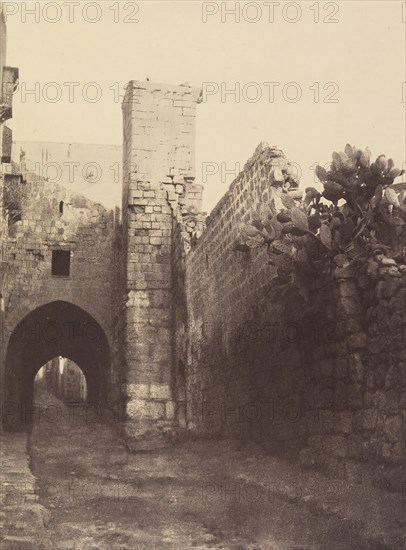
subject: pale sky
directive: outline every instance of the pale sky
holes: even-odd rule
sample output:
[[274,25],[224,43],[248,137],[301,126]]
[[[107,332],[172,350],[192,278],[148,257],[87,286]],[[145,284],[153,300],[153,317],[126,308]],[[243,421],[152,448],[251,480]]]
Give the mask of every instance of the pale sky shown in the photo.
[[[73,22],[69,22],[70,8],[65,1],[57,12],[55,2],[29,3],[31,8],[38,3],[37,17],[27,14],[25,23],[22,3],[9,2],[8,33],[8,64],[20,68],[20,80],[29,90],[39,86],[41,94],[38,103],[33,95],[22,96],[21,85],[14,102],[14,119],[10,122],[15,140],[57,142],[122,144],[121,107],[115,92],[131,79],[173,84],[185,82],[217,91],[197,107],[196,181],[201,183],[206,163],[214,163],[217,173],[206,177],[203,207],[209,212],[233,181],[236,162],[242,167],[261,140],[279,146],[291,160],[302,166],[302,186],[314,185],[313,165],[330,161],[332,150],[343,150],[347,141],[360,147],[370,146],[374,158],[383,152],[393,158],[400,168],[405,161],[405,88],[406,14],[405,1],[276,2],[211,2],[166,0],[142,2],[100,2],[83,13],[83,6],[94,2],[81,2],[75,9]],[[96,90],[85,86],[95,81],[103,96],[93,104],[83,98],[82,91],[87,89],[90,97]],[[54,104],[41,96],[44,89],[53,99],[54,88],[46,88],[49,82],[55,82],[63,94]],[[221,90],[235,88],[237,82],[241,88],[238,97],[232,94],[221,97]],[[73,103],[69,103],[69,88],[63,82],[75,82]],[[240,14],[240,21],[225,11],[233,8]],[[271,85],[265,83],[274,83],[274,102],[270,96]],[[98,23],[84,21],[100,17]],[[126,17],[139,22],[123,22]],[[203,10],[208,13],[203,23]]]

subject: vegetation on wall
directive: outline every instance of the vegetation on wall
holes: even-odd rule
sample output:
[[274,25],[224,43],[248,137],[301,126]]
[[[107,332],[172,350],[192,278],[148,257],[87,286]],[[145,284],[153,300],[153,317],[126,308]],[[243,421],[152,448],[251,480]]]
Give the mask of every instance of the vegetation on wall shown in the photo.
[[[302,296],[307,299],[308,282],[318,273],[332,273],[338,267],[366,267],[368,275],[374,276],[382,265],[389,267],[406,263],[406,252],[401,243],[405,242],[406,200],[406,190],[397,192],[393,186],[395,179],[405,172],[394,166],[393,160],[381,155],[371,164],[369,149],[361,150],[347,144],[343,153],[333,153],[329,170],[317,165],[316,174],[324,188],[321,193],[313,187],[306,188],[300,199],[292,190],[296,183],[286,171],[282,181],[273,181],[273,194],[269,203],[259,203],[249,223],[239,225],[241,238],[236,244],[236,250],[247,250],[263,245],[267,246],[270,264],[276,267],[276,283],[282,286],[282,292],[294,285]],[[282,208],[277,208],[277,203],[282,204]]]

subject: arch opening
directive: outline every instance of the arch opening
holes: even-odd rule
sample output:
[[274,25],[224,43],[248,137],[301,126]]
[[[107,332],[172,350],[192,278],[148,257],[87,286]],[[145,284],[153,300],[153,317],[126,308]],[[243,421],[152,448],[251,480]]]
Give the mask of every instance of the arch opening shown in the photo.
[[110,350],[106,335],[98,322],[88,313],[72,303],[61,301],[55,301],[39,307],[27,315],[13,330],[8,343],[5,362],[4,385],[3,430],[8,431],[18,431],[27,430],[31,426],[34,414],[34,381],[41,368],[56,358],[61,357],[79,367],[86,381],[86,393],[87,403],[102,407],[106,406],[107,390],[107,383],[109,379],[110,361]]
[[65,357],[58,356],[49,361],[39,369],[34,379],[34,406],[40,396],[47,393],[52,394],[58,399],[67,404],[74,403],[85,403],[87,399],[87,385],[86,378],[83,372],[76,363]]

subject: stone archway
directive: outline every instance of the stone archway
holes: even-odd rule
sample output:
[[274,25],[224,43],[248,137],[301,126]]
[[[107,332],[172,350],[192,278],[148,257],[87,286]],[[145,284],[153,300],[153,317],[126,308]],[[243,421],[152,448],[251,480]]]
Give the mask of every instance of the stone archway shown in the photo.
[[80,367],[86,378],[88,393],[88,402],[103,406],[106,402],[108,376],[110,368],[110,350],[107,338],[99,323],[88,313],[72,303],[58,300],[38,307],[21,320],[12,333],[8,342],[5,362],[4,383],[3,428],[8,431],[28,429],[32,415],[34,379],[39,369],[52,358],[59,355],[69,358]]

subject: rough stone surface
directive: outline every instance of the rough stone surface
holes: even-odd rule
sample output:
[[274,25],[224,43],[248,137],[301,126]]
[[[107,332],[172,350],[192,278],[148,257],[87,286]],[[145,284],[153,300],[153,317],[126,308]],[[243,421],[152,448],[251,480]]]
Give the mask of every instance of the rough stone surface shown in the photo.
[[1,503],[0,521],[1,525],[0,546],[8,550],[14,549],[19,550],[25,549],[30,550],[49,550],[53,547],[46,529],[50,515],[48,510],[39,503],[37,481],[31,472],[29,466],[29,457],[27,451],[27,436],[14,434],[0,436],[0,459],[1,467],[0,471]]
[[[282,297],[274,293],[265,251],[235,252],[233,246],[238,237],[237,223],[249,222],[253,203],[268,200],[278,192],[272,177],[270,159],[279,153],[268,147],[260,147],[206,221],[207,228],[182,262],[177,240],[173,254],[179,274],[177,280],[185,280],[186,289],[177,286],[176,331],[176,359],[186,372],[187,424],[197,432],[257,440],[265,444],[270,452],[299,456],[303,463],[325,468],[338,478],[354,481],[370,481],[401,492],[404,476],[405,442],[405,286],[406,278],[402,269],[379,271],[374,278],[362,276],[348,268],[337,268],[335,280],[316,281],[310,293],[310,308],[288,294]],[[393,266],[393,261],[387,261],[385,266]]]
[[[64,302],[81,310],[69,309],[73,321],[91,319],[104,331],[104,343],[88,349],[106,357],[102,369],[85,372],[89,383],[103,373],[91,391],[100,402],[114,410],[129,441],[157,440],[178,426],[193,433],[258,441],[270,452],[303,460],[303,464],[320,465],[342,480],[368,480],[400,491],[402,479],[396,477],[404,464],[406,394],[405,309],[405,268],[389,260],[369,275],[338,267],[334,279],[320,278],[309,289],[309,302],[291,291],[281,296],[271,281],[272,269],[264,248],[238,253],[234,246],[239,236],[238,223],[249,222],[255,202],[274,200],[277,208],[283,208],[281,184],[275,175],[288,161],[280,150],[262,143],[207,219],[200,211],[202,187],[195,182],[194,154],[195,110],[200,91],[189,86],[169,86],[131,81],[123,103],[124,135],[122,213],[108,211],[85,198],[39,179],[22,181],[14,172],[2,180],[0,196],[7,215],[0,217],[3,258],[2,271],[2,369],[5,373],[5,394],[9,399],[17,394],[23,365],[33,348],[27,345],[22,358],[17,354],[16,328],[31,315],[56,315],[52,304]],[[52,250],[71,250],[71,273],[68,278],[51,276]],[[46,362],[63,350],[53,346],[36,347],[33,355]],[[22,191],[12,220],[10,198],[16,189]],[[65,334],[64,351],[70,341]]]

